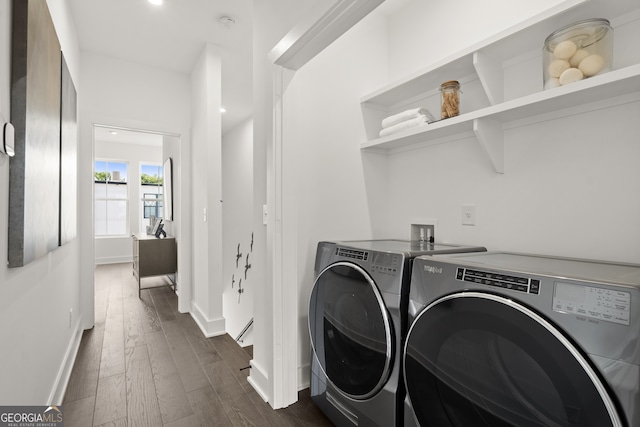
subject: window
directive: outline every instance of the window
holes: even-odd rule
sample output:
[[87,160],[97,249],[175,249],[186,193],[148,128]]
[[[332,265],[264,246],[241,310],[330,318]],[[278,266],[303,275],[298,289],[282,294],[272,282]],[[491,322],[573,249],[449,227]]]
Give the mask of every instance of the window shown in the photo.
[[142,195],[142,208],[141,231],[145,233],[146,227],[152,225],[150,221],[151,216],[158,218],[162,218],[163,214],[163,170],[162,165],[146,164],[141,165],[140,183],[141,187],[140,192]]
[[95,220],[95,236],[122,236],[128,234],[128,198],[127,175],[128,163],[121,161],[96,161],[94,167]]

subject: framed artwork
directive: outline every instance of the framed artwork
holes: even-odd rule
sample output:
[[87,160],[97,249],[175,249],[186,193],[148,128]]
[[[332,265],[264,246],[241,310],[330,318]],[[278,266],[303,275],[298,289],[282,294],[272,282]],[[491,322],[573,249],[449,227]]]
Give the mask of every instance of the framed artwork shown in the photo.
[[60,208],[59,245],[61,246],[75,238],[77,233],[77,187],[78,153],[77,112],[77,93],[67,66],[64,56],[62,54],[61,94],[60,141]]
[[56,249],[60,242],[59,228],[60,220],[60,183],[61,147],[60,143],[61,121],[61,49],[47,5],[46,0],[13,0],[12,5],[11,104],[11,119],[15,129],[15,155],[9,162],[9,208],[8,267],[20,267]]

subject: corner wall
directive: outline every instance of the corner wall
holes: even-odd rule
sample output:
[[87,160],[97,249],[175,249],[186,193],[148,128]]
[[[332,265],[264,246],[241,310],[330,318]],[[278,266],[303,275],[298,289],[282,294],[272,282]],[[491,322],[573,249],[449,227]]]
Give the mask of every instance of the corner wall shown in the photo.
[[221,54],[214,45],[206,45],[191,75],[192,129],[193,134],[192,149],[193,214],[192,218],[193,230],[193,276],[192,313],[204,334],[209,337],[225,333],[225,322],[222,311],[222,206],[221,123],[220,114],[221,100]]
[[267,230],[262,221],[262,206],[267,204],[267,177],[271,175],[271,163],[272,157],[271,146],[273,139],[273,110],[274,66],[268,59],[267,55],[280,40],[298,21],[308,7],[318,0],[279,0],[268,2],[253,2],[253,109],[254,113],[253,120],[253,160],[254,175],[253,182],[253,202],[252,221],[255,232],[254,239],[258,252],[252,262],[252,272],[256,277],[265,277],[265,285],[256,288],[254,296],[254,357],[250,364],[252,368],[248,380],[264,400],[273,406],[276,399],[273,376],[275,332],[273,328],[273,299],[272,270],[269,265],[271,248],[268,241]]
[[[255,241],[255,232],[252,225],[253,199],[253,121],[248,119],[226,133],[222,139],[222,196],[223,246],[222,250],[223,312],[226,324],[226,331],[233,338],[237,337],[254,316],[254,297],[255,289],[265,285],[263,277],[256,276],[252,266],[245,271],[245,265],[252,265],[254,257],[258,256],[258,246]],[[253,328],[249,328],[239,343],[243,347],[253,345]]]
[[285,136],[286,170],[296,184],[298,234],[297,238],[298,328],[298,388],[309,387],[311,354],[308,327],[308,304],[314,280],[314,267],[317,242],[324,240],[349,240],[379,238],[387,233],[385,225],[388,212],[392,208],[383,197],[388,188],[385,156],[375,153],[362,153],[359,146],[365,137],[359,98],[383,83],[387,76],[386,17],[375,10],[299,70],[286,89],[284,101],[286,119],[283,132]]

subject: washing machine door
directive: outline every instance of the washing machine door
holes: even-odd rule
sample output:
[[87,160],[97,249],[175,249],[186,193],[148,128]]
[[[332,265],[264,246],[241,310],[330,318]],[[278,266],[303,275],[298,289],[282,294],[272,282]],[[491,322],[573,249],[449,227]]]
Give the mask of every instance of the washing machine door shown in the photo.
[[311,294],[309,314],[309,326],[314,355],[327,379],[342,393],[350,398],[362,400],[375,395],[384,385],[389,375],[392,365],[393,346],[391,321],[380,293],[372,278],[358,265],[346,262],[338,262],[327,267],[318,275]]
[[558,427],[562,426],[599,427],[624,425],[612,398],[596,372],[582,353],[571,341],[549,322],[528,308],[501,296],[476,292],[464,292],[441,298],[428,306],[418,315],[409,332],[404,350],[404,373],[408,396],[416,421],[422,426],[513,426],[526,427],[533,426]]

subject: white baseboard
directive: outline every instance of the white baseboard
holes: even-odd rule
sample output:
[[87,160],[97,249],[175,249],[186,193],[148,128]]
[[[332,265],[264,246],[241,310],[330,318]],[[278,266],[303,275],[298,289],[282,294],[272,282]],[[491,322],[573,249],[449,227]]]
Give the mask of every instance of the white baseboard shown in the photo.
[[225,322],[225,318],[208,319],[204,312],[200,309],[196,303],[192,301],[190,313],[204,335],[208,338],[225,334],[226,333]]
[[95,258],[95,264],[98,265],[114,264],[123,263],[132,263],[133,261],[131,257],[132,256],[119,256],[117,257],[105,257]]
[[258,365],[255,360],[251,360],[250,363],[251,369],[250,374],[247,378],[248,382],[265,402],[269,402],[269,396],[267,392],[266,393],[268,382],[268,376],[263,368]]
[[74,332],[69,343],[51,391],[48,401],[48,405],[61,406],[63,401],[75,361],[79,348],[83,334],[83,330],[81,326],[81,317],[79,316],[74,327]]
[[298,391],[305,389],[310,387],[310,380],[311,370],[309,362],[308,364],[298,367]]

